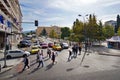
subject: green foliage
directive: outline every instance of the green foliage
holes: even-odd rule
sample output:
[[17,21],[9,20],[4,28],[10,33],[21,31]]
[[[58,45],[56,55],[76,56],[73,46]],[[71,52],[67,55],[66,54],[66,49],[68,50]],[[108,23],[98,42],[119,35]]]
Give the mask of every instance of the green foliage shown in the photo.
[[92,41],[95,40],[100,40],[98,41],[102,40],[106,39],[105,38],[103,34],[103,26],[101,20],[98,25],[97,23],[97,20],[95,15],[94,14],[92,15],[90,14],[87,22],[86,20],[84,23],[80,21],[77,19],[76,20],[73,24],[72,33],[73,33],[75,34],[70,36],[70,40],[75,41],[79,41],[80,42],[85,40],[88,39]]
[[118,29],[118,36],[120,36],[120,26]]
[[61,38],[64,39],[65,37],[69,37],[70,35],[70,29],[67,27],[63,27],[65,28],[61,28],[61,33],[62,31]]
[[51,30],[49,37],[52,38],[58,38],[58,37],[57,33],[53,30]]
[[115,31],[116,34],[120,25],[120,16],[118,14],[117,17],[117,23]]
[[114,30],[113,26],[108,25],[105,25],[104,29],[103,27],[103,33],[105,38],[109,38],[113,36],[114,34]]
[[40,36],[47,36],[47,33],[45,28],[43,28],[42,33],[41,31]]
[[84,27],[83,28],[84,25],[85,24],[77,19],[76,20],[73,24],[73,31],[72,29],[71,34],[74,34],[74,36],[72,35],[70,36],[70,40],[79,42],[80,40],[80,42],[83,41],[83,36],[84,38],[83,34],[84,35],[83,29]]

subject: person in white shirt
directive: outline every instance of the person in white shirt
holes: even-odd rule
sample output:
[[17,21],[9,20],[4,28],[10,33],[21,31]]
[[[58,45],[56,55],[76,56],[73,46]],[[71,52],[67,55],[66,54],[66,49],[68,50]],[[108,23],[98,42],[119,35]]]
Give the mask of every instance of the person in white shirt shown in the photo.
[[38,60],[39,63],[37,67],[38,69],[42,63],[42,67],[44,67],[43,59],[43,55],[41,54],[39,54],[39,62]]

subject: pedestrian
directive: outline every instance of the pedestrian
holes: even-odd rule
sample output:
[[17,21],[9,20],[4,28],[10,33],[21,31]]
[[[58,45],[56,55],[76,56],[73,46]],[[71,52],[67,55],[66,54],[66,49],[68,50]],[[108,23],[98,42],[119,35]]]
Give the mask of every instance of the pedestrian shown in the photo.
[[37,67],[38,69],[42,63],[42,67],[44,67],[43,56],[40,52],[39,57],[39,62],[38,60],[39,63]]
[[74,58],[76,54],[75,48],[75,45],[73,45],[72,49],[73,55]]
[[51,61],[52,59],[52,64],[56,63],[55,62],[55,57],[56,57],[54,52],[52,52],[52,56]]
[[79,55],[81,55],[82,46],[80,42],[78,47],[79,49]]
[[71,54],[72,56],[72,51],[69,47],[69,54],[68,61],[70,61],[72,59]]
[[75,56],[76,58],[78,54],[78,50],[79,48],[77,43],[75,46]]
[[47,52],[47,57],[48,55],[50,59],[51,57],[51,51],[48,47]]
[[29,70],[29,61],[27,57],[27,55],[25,55],[23,60],[24,64],[24,66],[22,70],[23,72],[27,66]]
[[36,62],[40,61],[39,60],[39,57],[40,51],[39,49],[38,52],[36,56]]

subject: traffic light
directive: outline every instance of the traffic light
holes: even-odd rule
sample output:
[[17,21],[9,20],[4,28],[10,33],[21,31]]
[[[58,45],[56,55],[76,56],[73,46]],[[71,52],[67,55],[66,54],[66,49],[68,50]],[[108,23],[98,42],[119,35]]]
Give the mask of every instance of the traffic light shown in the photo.
[[38,20],[35,20],[35,26],[38,26]]

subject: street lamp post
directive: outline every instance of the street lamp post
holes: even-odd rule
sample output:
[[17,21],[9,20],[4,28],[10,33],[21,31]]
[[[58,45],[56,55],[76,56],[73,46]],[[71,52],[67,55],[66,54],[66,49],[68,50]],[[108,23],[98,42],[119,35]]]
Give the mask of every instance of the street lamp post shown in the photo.
[[85,17],[89,15],[87,13],[85,16],[79,15],[81,14],[77,15],[81,17],[82,16],[83,18],[84,23],[83,21],[84,32],[85,44],[85,51],[87,51],[87,41],[88,43],[87,38],[87,33],[85,24],[86,20],[85,22]]
[[82,58],[80,65],[82,65],[82,63],[84,59],[87,52],[87,41],[88,43],[87,38],[87,34],[86,30],[85,26],[86,28],[85,23],[85,17],[89,15],[87,13],[85,16],[79,15],[81,14],[77,15],[81,17],[82,16],[83,18],[84,23],[83,21],[84,32],[85,44],[85,52]]

